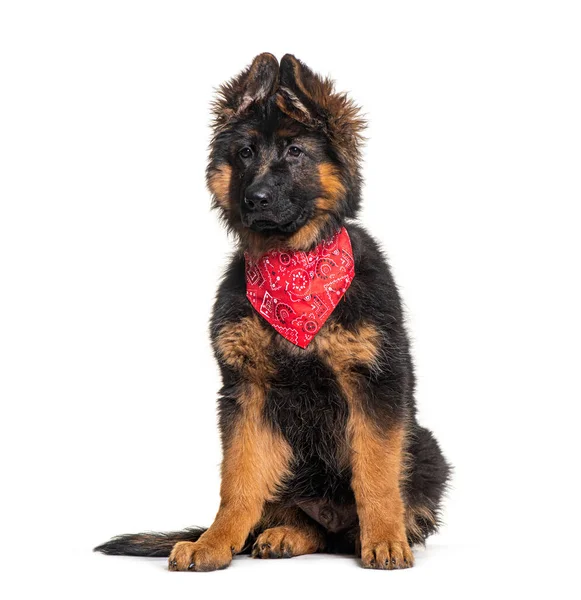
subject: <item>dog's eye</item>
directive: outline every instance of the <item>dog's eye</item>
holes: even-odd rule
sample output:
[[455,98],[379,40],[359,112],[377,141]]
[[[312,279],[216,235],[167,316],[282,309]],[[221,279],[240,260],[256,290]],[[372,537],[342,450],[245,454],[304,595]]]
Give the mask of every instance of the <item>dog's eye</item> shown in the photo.
[[302,150],[298,147],[296,146],[290,146],[288,149],[288,154],[293,157],[297,157],[301,155],[302,154]]
[[252,149],[249,147],[243,147],[239,152],[240,157],[244,159],[247,159],[252,157],[253,153]]

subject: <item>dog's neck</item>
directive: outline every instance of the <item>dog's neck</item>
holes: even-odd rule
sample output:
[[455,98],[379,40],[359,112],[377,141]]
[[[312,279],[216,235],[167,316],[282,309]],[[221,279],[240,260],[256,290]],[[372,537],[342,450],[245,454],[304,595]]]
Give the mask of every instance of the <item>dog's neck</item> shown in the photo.
[[355,276],[355,267],[351,242],[347,230],[343,227],[329,238],[322,241],[309,252],[277,248],[257,258],[245,253],[246,295],[254,309],[283,337],[295,345],[304,349],[309,345],[345,294]]
[[345,224],[340,220],[324,213],[314,217],[297,231],[289,236],[264,235],[250,230],[238,231],[240,249],[254,257],[258,257],[271,250],[285,248],[292,251],[310,251],[323,241],[332,237]]

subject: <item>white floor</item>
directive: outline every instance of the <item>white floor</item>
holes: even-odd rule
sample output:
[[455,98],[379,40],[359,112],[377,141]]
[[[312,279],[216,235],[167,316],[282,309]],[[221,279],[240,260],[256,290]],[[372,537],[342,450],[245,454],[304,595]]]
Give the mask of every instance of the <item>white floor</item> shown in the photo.
[[549,593],[557,598],[579,598],[579,586],[567,582],[564,576],[572,573],[550,559],[547,549],[537,554],[505,545],[494,548],[434,545],[416,551],[416,566],[411,570],[386,572],[361,569],[354,558],[342,556],[315,555],[283,560],[256,560],[244,556],[236,557],[229,569],[211,573],[169,573],[166,568],[166,559],[147,559],[128,557],[111,557],[82,551],[51,558],[41,553],[28,557],[32,562],[31,568],[15,581],[16,585],[5,598],[113,599],[122,598],[223,598],[273,598],[280,600],[287,598],[358,598],[369,595],[385,598],[528,598]]

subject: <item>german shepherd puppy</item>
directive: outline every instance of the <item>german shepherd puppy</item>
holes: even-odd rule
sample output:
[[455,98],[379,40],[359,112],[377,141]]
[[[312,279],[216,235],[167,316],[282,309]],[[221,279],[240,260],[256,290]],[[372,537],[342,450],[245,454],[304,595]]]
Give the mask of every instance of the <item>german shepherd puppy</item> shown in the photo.
[[[257,56],[246,70],[221,87],[214,105],[213,137],[206,177],[215,207],[239,243],[218,290],[210,326],[213,348],[224,380],[218,404],[223,451],[221,501],[214,523],[206,530],[196,528],[174,533],[121,535],[95,549],[110,555],[169,556],[170,571],[210,571],[227,567],[236,553],[249,552],[256,558],[280,558],[325,551],[357,554],[364,567],[389,570],[412,567],[414,559],[410,546],[420,543],[437,530],[440,506],[450,470],[431,432],[417,424],[414,396],[414,375],[400,298],[386,261],[373,238],[354,221],[360,204],[362,182],[360,170],[363,121],[357,108],[345,94],[335,93],[332,80],[321,78],[293,56],[286,54],[279,63],[269,52]],[[265,262],[274,283],[291,256],[300,261],[320,260],[317,256],[341,230],[349,241],[326,260],[329,268],[339,268],[348,282],[335,292],[334,307],[318,331],[306,321],[290,322],[294,306],[287,306],[277,326],[251,300],[249,270],[262,257],[279,257]],[[309,343],[299,344],[291,335],[306,335]],[[304,285],[326,273],[310,272]],[[316,296],[304,295],[310,305],[314,311]],[[351,277],[346,277],[345,265],[350,261]]]

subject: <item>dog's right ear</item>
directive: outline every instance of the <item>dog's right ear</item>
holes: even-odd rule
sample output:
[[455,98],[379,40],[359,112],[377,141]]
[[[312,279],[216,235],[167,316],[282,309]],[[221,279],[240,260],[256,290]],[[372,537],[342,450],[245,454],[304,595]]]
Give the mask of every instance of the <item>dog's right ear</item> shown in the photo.
[[213,106],[213,111],[215,115],[215,124],[217,129],[224,125],[234,116],[244,113],[253,103],[262,101],[274,94],[278,85],[279,71],[279,65],[277,60],[271,53],[263,53],[255,57],[251,65],[231,80],[221,86],[218,91],[218,95]]

